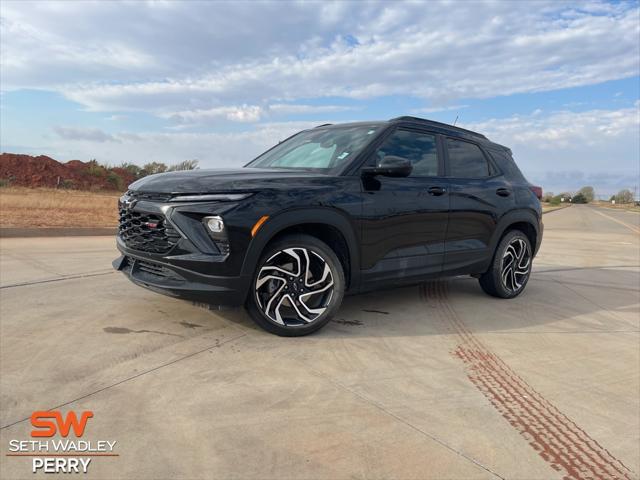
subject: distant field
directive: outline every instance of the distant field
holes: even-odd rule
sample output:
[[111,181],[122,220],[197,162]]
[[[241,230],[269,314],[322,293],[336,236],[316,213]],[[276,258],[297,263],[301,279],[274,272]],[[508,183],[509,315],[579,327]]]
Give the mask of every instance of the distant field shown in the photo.
[[27,228],[50,227],[116,227],[118,222],[117,207],[117,200],[121,193],[99,193],[41,188],[35,189],[19,187],[0,188],[0,227],[16,227]]
[[601,201],[596,201],[592,204],[603,207],[621,210],[627,210],[631,211],[640,212],[640,207],[630,203],[628,204],[617,204],[613,205],[611,202]]

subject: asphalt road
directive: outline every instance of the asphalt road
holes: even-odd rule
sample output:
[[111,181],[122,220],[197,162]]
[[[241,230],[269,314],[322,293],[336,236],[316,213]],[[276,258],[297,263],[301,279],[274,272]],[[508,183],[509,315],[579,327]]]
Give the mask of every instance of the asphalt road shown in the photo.
[[212,311],[137,288],[109,267],[116,254],[112,237],[2,239],[0,243],[0,454],[0,478],[32,478],[31,459],[6,456],[10,439],[30,440],[30,415],[34,410],[93,411],[82,440],[116,440],[115,457],[91,457],[89,478],[314,478],[460,478],[558,479],[563,478],[638,478],[640,464],[640,214],[577,205],[545,215],[545,238],[526,292],[513,301],[497,300],[483,294],[475,280],[465,277],[349,298],[333,322],[316,335],[295,339],[277,338],[256,328],[242,311]]

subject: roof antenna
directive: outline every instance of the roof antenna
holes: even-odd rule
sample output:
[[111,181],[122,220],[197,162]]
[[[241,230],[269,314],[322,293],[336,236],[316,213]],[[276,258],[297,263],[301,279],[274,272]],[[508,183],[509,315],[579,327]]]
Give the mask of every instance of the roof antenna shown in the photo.
[[456,124],[458,119],[458,115],[456,115],[456,117],[453,123],[453,126],[457,125]]

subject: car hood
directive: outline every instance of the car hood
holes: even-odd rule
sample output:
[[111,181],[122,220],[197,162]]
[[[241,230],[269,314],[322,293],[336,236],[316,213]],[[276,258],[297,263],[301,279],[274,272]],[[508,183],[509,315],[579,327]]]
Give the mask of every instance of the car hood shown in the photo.
[[140,192],[173,194],[196,193],[207,193],[241,191],[255,191],[268,187],[289,186],[297,179],[308,179],[326,177],[325,175],[315,172],[281,169],[236,168],[238,169],[208,169],[171,172],[151,175],[138,180],[129,186],[131,190]]

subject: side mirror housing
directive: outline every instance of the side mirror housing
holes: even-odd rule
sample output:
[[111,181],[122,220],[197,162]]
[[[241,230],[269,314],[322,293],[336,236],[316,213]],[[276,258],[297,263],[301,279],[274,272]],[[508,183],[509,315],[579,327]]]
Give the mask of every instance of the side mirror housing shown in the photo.
[[386,156],[381,160],[379,161],[377,166],[373,167],[366,167],[362,169],[362,175],[371,177],[373,176],[406,177],[410,175],[413,168],[411,162],[405,158],[397,156]]

